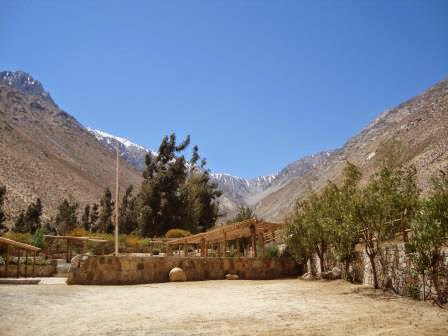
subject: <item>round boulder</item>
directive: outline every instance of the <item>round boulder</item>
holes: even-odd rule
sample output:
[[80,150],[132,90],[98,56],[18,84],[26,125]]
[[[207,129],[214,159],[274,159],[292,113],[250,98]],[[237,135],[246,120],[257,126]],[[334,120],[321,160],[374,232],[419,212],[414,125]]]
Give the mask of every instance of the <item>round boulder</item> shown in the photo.
[[187,281],[185,272],[180,268],[178,267],[174,267],[169,273],[169,278],[171,282],[182,282]]

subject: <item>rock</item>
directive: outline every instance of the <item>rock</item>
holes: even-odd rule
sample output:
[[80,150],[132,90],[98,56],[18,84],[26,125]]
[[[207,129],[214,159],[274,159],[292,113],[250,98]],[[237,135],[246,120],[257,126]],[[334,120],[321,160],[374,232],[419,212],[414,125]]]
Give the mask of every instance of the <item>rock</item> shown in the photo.
[[183,282],[187,280],[185,273],[181,268],[177,267],[174,267],[169,273],[169,278],[171,282]]
[[236,274],[226,274],[225,277],[227,280],[238,280],[239,278],[240,277]]
[[331,278],[334,279],[340,279],[341,277],[342,272],[340,268],[336,267],[332,267],[334,268],[331,271]]
[[306,273],[301,277],[304,280],[314,280],[317,278],[310,272]]

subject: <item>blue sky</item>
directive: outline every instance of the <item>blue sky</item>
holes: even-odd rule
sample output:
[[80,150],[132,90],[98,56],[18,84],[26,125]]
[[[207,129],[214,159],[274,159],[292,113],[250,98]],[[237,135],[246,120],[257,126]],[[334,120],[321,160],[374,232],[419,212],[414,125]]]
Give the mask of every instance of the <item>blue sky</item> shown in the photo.
[[212,170],[248,177],[272,173],[304,155],[339,147],[383,110],[392,107],[417,94],[448,75],[448,1],[135,1],[14,1],[0,0],[0,70],[25,70],[42,82],[58,104],[85,125],[125,137],[156,150],[163,135],[175,131],[180,138],[189,133]]

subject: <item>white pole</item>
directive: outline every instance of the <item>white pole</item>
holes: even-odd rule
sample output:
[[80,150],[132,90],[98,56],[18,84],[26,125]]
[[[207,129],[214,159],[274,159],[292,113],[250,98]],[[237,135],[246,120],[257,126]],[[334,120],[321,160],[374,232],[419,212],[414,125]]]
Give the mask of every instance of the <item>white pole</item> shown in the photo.
[[118,147],[116,147],[116,156],[117,154],[116,161],[116,185],[115,206],[115,255],[118,256],[118,224],[119,212],[118,214],[119,208],[119,158],[119,154]]

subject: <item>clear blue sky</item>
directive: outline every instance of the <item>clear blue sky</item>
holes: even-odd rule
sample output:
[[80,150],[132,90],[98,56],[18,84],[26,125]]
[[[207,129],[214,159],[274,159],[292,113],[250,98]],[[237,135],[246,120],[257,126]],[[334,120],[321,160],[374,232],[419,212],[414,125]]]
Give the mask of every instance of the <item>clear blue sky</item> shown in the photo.
[[417,94],[448,75],[448,1],[155,1],[14,1],[0,0],[0,70],[25,70],[42,82],[58,104],[85,125],[123,136],[156,150],[162,136],[174,131],[181,137],[190,133],[212,170],[248,177],[271,173],[302,156],[341,146],[379,113]]

